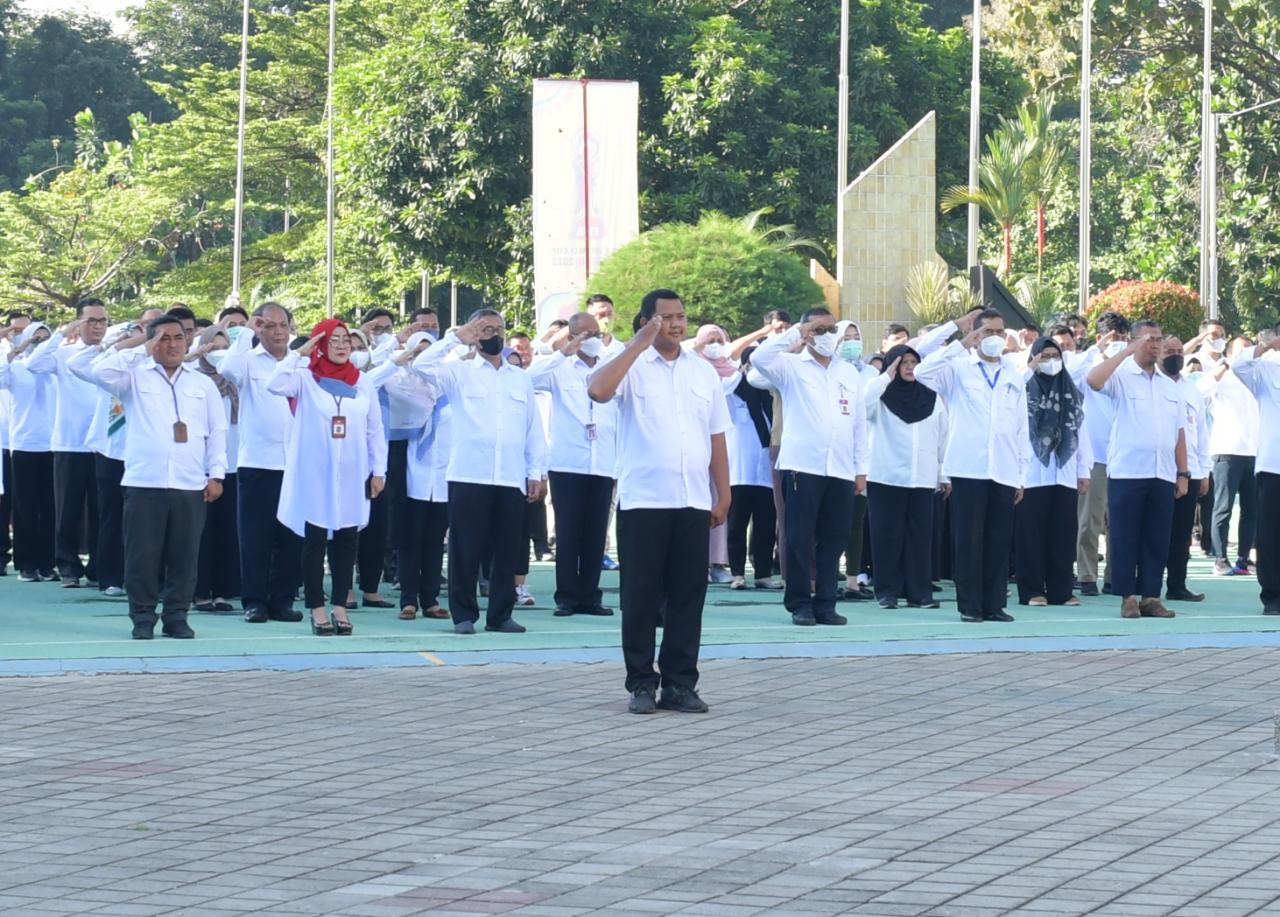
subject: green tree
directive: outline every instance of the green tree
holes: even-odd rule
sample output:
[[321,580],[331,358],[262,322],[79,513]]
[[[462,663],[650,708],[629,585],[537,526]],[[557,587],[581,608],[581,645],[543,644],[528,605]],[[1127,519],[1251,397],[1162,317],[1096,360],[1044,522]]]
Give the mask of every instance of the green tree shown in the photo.
[[1013,263],[1013,228],[1034,195],[1027,179],[1027,165],[1034,152],[1034,142],[1007,127],[1003,127],[986,137],[987,152],[979,158],[979,187],[975,190],[965,185],[954,185],[944,192],[941,205],[944,212],[970,204],[977,204],[1001,227],[1003,245],[1003,257],[1000,270],[1005,277],[1011,276]]

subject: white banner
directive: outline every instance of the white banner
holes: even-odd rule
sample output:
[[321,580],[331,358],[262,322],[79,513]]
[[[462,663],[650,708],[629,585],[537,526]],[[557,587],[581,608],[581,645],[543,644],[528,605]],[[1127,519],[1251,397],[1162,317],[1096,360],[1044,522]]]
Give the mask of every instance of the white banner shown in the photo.
[[566,318],[577,310],[581,294],[588,291],[590,275],[608,255],[637,235],[639,230],[637,162],[638,86],[636,82],[538,79],[533,82],[532,218],[535,298],[538,330],[543,331],[554,318]]

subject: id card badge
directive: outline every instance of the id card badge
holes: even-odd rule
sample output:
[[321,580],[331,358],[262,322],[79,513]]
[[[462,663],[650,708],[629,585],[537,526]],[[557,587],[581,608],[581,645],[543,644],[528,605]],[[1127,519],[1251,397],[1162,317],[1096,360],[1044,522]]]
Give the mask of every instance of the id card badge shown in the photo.
[[595,441],[597,438],[597,427],[595,423],[590,423],[585,426],[587,439],[589,441]]
[[840,407],[842,416],[850,416],[849,402],[846,398],[841,398],[838,403]]
[[174,442],[180,444],[188,442],[188,432],[185,423],[181,421],[176,421],[173,426],[173,430]]
[[345,416],[341,415],[336,415],[331,418],[331,438],[336,439],[345,439],[347,432],[347,422]]

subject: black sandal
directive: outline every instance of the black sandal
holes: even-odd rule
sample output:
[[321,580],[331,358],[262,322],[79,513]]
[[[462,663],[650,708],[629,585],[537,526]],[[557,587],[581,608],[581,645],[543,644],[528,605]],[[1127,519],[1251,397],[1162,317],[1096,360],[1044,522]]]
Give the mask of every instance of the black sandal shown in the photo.
[[338,636],[349,636],[353,634],[353,626],[349,620],[344,620],[336,618],[336,616],[331,615],[331,620],[334,633]]
[[326,617],[325,623],[318,623],[313,613],[310,618],[312,634],[318,636],[333,636],[335,632],[334,622]]

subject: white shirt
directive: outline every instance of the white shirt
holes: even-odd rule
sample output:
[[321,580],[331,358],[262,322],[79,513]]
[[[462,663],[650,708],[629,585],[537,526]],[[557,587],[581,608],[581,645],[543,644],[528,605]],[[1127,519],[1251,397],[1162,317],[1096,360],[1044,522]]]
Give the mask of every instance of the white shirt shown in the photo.
[[756,486],[772,488],[772,462],[768,442],[761,444],[759,435],[747,404],[735,391],[743,378],[741,372],[735,372],[732,376],[724,378],[722,382],[730,419],[730,426],[726,434],[730,479],[730,486]]
[[48,375],[54,378],[56,404],[51,441],[51,450],[61,452],[87,452],[91,450],[88,435],[100,391],[95,385],[78,377],[68,369],[68,363],[76,355],[85,349],[95,349],[81,341],[63,346],[64,335],[59,331],[35,348],[25,364],[32,373]]
[[[171,378],[141,347],[109,353],[92,364],[92,375],[98,385],[120,399],[128,416],[128,432],[125,446],[122,486],[202,491],[209,480],[222,480],[226,467],[226,420],[220,394],[211,379],[182,365]],[[175,423],[180,420],[186,427],[186,443],[175,442]]]
[[785,406],[785,421],[778,461],[778,469],[850,480],[866,474],[868,465],[866,419],[862,393],[863,377],[855,366],[834,356],[825,368],[808,348],[794,355],[786,350],[801,339],[800,327],[794,326],[785,333],[770,338],[753,352],[751,364],[779,390]]
[[728,432],[729,416],[719,376],[706,360],[682,349],[676,359],[668,362],[653,346],[643,351],[626,374],[614,397],[619,409],[618,465],[619,469],[618,497],[620,509],[676,508],[711,509],[711,436]]
[[1192,479],[1200,480],[1209,476],[1214,466],[1210,447],[1211,433],[1206,400],[1196,383],[1191,380],[1185,375],[1181,375],[1177,380],[1173,380],[1186,405],[1185,432],[1188,466]]
[[71,373],[94,386],[96,397],[93,416],[87,435],[88,447],[94,452],[114,460],[123,461],[125,457],[127,425],[122,401],[109,392],[97,386],[93,374],[93,364],[113,354],[115,350],[105,351],[99,345],[81,349],[68,360],[66,367]]
[[1255,347],[1249,347],[1233,361],[1233,372],[1255,399],[1260,413],[1260,434],[1255,471],[1280,475],[1280,363],[1272,358],[1256,359],[1254,355]]
[[526,373],[502,359],[497,369],[480,355],[466,360],[445,360],[461,342],[452,330],[413,360],[413,369],[448,396],[453,412],[448,481],[510,487],[525,491],[528,480],[542,480],[546,470],[546,443],[532,385]]
[[9,421],[9,448],[15,451],[46,452],[51,450],[53,418],[55,413],[56,393],[52,376],[32,373],[26,364],[29,357],[20,357],[6,364],[0,376],[0,382],[11,394]]
[[949,431],[943,470],[944,476],[989,480],[1014,488],[1022,487],[1031,455],[1028,425],[1028,413],[1024,377],[1008,359],[989,365],[957,341],[921,359],[914,373],[916,379],[946,398],[949,412]]
[[1113,373],[1102,390],[1115,406],[1107,460],[1108,478],[1127,479],[1157,479],[1176,483],[1177,472],[1175,452],[1179,432],[1186,427],[1186,402],[1171,379],[1154,369],[1150,376],[1129,356]]
[[436,402],[432,416],[417,437],[409,442],[406,476],[408,497],[425,502],[448,503],[448,485],[447,476],[452,430],[452,408],[448,403],[442,404]]
[[267,386],[279,362],[260,345],[251,346],[253,335],[246,329],[228,349],[219,367],[220,374],[237,386],[239,398],[239,425],[237,448],[238,466],[268,470],[283,470],[286,465],[286,445],[289,441],[294,418],[287,398],[270,391]]
[[[616,477],[617,453],[617,408],[613,403],[597,404],[587,396],[587,386],[594,368],[577,356],[566,358],[561,352],[535,359],[528,372],[535,391],[548,393],[551,399],[549,460],[548,467],[554,471],[610,477]],[[597,359],[596,366],[602,365],[602,357]]]
[[1199,381],[1200,390],[1207,398],[1212,419],[1210,442],[1211,455],[1256,456],[1259,446],[1259,433],[1260,419],[1258,402],[1232,369],[1228,369],[1219,380],[1214,378],[1215,366],[1207,366]]
[[908,424],[887,408],[880,399],[891,381],[887,373],[881,373],[865,385],[863,396],[869,430],[869,465],[868,480],[880,484],[911,488],[935,488],[944,481],[942,466],[945,455],[948,430],[948,412],[942,398],[937,398],[932,415],[918,422]]
[[[369,476],[386,476],[387,448],[376,392],[366,379],[358,378],[353,397],[337,397],[321,387],[302,358],[293,351],[277,363],[266,389],[278,396],[296,399],[296,414],[291,427],[277,513],[277,519],[297,535],[305,535],[306,522],[332,533],[338,529],[367,526],[370,508],[365,488]],[[345,418],[345,437],[333,437],[333,421],[338,416]]]

